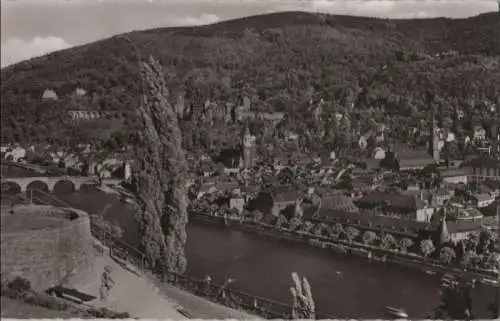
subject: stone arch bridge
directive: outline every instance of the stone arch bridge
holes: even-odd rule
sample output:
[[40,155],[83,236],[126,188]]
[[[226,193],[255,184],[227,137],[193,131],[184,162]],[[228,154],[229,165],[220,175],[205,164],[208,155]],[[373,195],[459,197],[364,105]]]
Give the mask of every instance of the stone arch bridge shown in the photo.
[[4,178],[1,179],[2,189],[3,191],[5,184],[10,183],[19,186],[21,192],[27,191],[29,185],[36,182],[40,182],[46,185],[49,192],[53,191],[56,184],[63,182],[69,182],[72,184],[75,191],[79,190],[81,186],[85,184],[90,185],[96,184],[97,182],[95,178],[91,177],[65,176],[60,177],[26,177]]

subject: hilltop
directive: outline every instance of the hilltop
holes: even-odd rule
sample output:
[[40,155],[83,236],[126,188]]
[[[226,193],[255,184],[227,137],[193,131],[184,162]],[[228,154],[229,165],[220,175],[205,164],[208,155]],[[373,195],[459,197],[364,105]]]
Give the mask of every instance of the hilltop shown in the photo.
[[[444,19],[394,20],[297,12],[284,12],[237,19],[199,27],[160,28],[124,34],[133,41],[143,56],[155,55],[164,67],[167,81],[172,92],[185,91],[188,103],[202,104],[206,99],[236,102],[241,95],[248,95],[256,108],[267,111],[284,111],[291,116],[287,124],[297,131],[308,125],[300,125],[310,99],[323,98],[344,106],[354,101],[357,110],[384,106],[386,113],[409,117],[415,110],[425,112],[427,108],[426,96],[428,92],[439,95],[443,115],[451,115],[458,106],[476,113],[472,107],[485,103],[497,103],[500,90],[500,13],[485,14],[465,19]],[[117,131],[126,132],[133,118],[125,116],[136,106],[138,94],[137,55],[130,43],[116,36],[107,39],[57,52],[1,69],[1,91],[3,115],[2,141],[38,142],[57,142],[61,136],[75,135],[71,126],[66,124],[66,111],[72,109],[90,109],[120,111],[115,117],[125,118],[124,126]],[[41,96],[45,89],[53,89],[60,98],[56,101],[42,101]],[[188,127],[197,138],[210,129],[201,125]],[[72,94],[76,88],[83,88],[88,95],[75,98]],[[488,117],[474,114],[473,119],[479,122],[488,121]],[[234,138],[233,132],[227,134],[227,139]]]

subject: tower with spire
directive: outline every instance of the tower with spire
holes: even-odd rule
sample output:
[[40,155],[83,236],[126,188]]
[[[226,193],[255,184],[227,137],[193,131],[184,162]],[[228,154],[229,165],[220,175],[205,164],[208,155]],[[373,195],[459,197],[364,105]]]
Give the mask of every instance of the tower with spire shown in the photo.
[[430,113],[431,131],[431,135],[429,141],[429,149],[432,155],[434,162],[439,163],[440,159],[439,140],[439,129],[437,125],[436,114],[436,107],[434,98],[429,95],[428,98],[428,102],[430,105]]
[[242,161],[243,168],[248,169],[252,168],[254,166],[255,146],[255,136],[251,135],[249,126],[247,121],[245,122],[243,131],[241,139],[242,155]]
[[447,214],[446,216],[446,211],[444,208],[444,210],[441,223],[440,237],[441,245],[450,241],[450,236],[446,220]]

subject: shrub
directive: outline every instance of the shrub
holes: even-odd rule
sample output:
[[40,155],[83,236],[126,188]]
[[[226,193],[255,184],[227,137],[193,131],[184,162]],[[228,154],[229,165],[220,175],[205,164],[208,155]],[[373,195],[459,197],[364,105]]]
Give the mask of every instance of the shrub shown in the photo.
[[126,312],[122,313],[113,311],[107,308],[101,308],[99,309],[89,309],[86,311],[88,315],[97,318],[104,319],[108,318],[113,319],[121,319],[130,318],[130,314]]
[[[20,277],[16,277],[12,280],[8,281],[6,277],[4,278],[2,275],[2,295],[15,299],[21,298],[25,293],[31,290],[31,285],[29,281],[25,279]],[[4,287],[4,283],[5,281],[6,285]]]

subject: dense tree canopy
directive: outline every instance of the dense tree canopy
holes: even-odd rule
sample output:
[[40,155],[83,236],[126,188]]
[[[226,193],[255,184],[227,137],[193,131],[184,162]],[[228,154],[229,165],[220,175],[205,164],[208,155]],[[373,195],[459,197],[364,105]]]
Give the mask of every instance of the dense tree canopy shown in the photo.
[[[401,131],[394,130],[395,136],[407,129],[408,119],[427,112],[425,96],[429,91],[439,95],[440,121],[467,131],[476,123],[487,125],[489,132],[495,121],[485,107],[499,105],[500,41],[500,18],[498,13],[485,14],[467,19],[393,20],[288,12],[247,18],[201,27],[166,28],[135,32],[127,35],[145,56],[154,55],[162,64],[167,86],[173,92],[184,91],[188,105],[201,104],[207,99],[238,102],[241,96],[248,96],[256,109],[267,111],[285,111],[287,116],[285,128],[306,134],[304,140],[316,141],[319,136],[326,142],[352,142],[346,127],[353,131],[371,126],[369,120],[384,120],[401,126]],[[134,119],[126,116],[138,104],[137,71],[134,54],[128,43],[118,36],[89,44],[53,53],[2,69],[1,97],[3,113],[2,142],[55,142],[70,135],[73,127],[67,120],[67,110],[78,109],[120,111],[106,120],[125,120],[114,130],[124,132],[120,136],[126,138]],[[184,135],[190,136],[184,142],[187,146],[209,148],[234,140],[234,128],[205,124],[199,119],[183,122]],[[324,98],[323,117],[314,122],[310,105]],[[337,124],[333,113],[352,104],[356,107],[348,117]],[[60,99],[54,100],[40,99],[46,89],[53,89]],[[458,107],[464,110],[465,116],[460,120],[455,116]],[[84,89],[86,96],[75,95],[76,88]],[[97,126],[109,130],[110,126]]]

